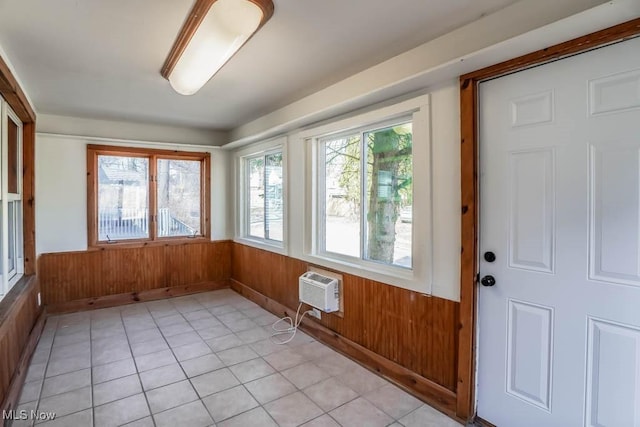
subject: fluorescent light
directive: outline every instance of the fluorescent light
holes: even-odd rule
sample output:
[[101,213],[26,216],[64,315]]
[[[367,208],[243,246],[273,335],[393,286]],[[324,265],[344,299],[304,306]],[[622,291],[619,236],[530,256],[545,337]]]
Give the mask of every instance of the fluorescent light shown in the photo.
[[197,0],[162,70],[163,77],[167,78],[175,91],[184,95],[192,95],[208,82],[220,69],[272,14],[273,6],[271,0]]

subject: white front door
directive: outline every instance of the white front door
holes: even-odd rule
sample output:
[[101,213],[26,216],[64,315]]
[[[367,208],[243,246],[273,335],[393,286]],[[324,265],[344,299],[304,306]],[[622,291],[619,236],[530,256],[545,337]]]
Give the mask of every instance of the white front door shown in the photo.
[[562,426],[640,427],[640,42],[638,38],[482,83],[479,90],[480,126],[480,276],[489,285],[494,277],[495,285],[481,286],[479,298],[478,373],[478,416],[498,426]]

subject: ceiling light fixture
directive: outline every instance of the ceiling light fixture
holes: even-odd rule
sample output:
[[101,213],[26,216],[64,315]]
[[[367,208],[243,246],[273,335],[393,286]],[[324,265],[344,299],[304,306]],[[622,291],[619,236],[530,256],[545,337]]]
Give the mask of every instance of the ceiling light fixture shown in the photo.
[[181,30],[160,72],[170,83],[175,91],[184,95],[191,95],[197,92],[246,42],[273,14],[274,8],[272,0],[196,0],[194,5]]

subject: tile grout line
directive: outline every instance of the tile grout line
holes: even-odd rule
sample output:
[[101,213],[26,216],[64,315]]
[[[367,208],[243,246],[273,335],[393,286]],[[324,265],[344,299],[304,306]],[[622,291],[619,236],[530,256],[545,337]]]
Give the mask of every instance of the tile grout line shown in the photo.
[[[131,356],[141,388],[141,392],[143,395],[149,411],[149,416],[151,419],[153,426],[156,427],[155,419],[153,416],[147,396],[144,389],[138,368],[137,362],[134,356],[133,351],[129,337],[129,333],[127,331],[124,320],[122,316],[122,312],[120,309],[120,317],[123,324],[123,328],[125,329],[125,334],[131,355]],[[142,305],[149,314],[152,317],[145,302]],[[147,417],[143,417],[136,420],[129,421],[134,422],[145,418]]]
[[[231,330],[229,334],[237,337],[241,344],[221,351],[230,350],[230,349],[245,346],[253,351],[258,356],[250,359],[229,365],[222,361],[222,366],[218,368],[198,375],[191,378],[188,376],[182,364],[187,361],[206,356],[211,354],[219,359],[218,354],[209,346],[211,353],[206,354],[179,361],[177,356],[174,350],[183,346],[173,347],[169,345],[168,338],[162,330],[157,322],[157,320],[168,316],[162,316],[154,317],[149,310],[145,303],[139,305],[144,306],[144,313],[138,313],[141,315],[149,315],[155,326],[163,339],[163,341],[167,346],[183,374],[196,394],[196,399],[190,402],[187,402],[177,406],[160,411],[159,413],[165,412],[189,404],[199,401],[205,408],[211,419],[215,421],[208,407],[204,404],[203,400],[210,396],[200,397],[191,379],[222,369],[227,369],[243,388],[256,402],[257,406],[233,415],[220,421],[226,421],[239,416],[255,409],[260,408],[267,413],[270,419],[277,423],[270,413],[266,410],[265,406],[278,400],[299,392],[317,406],[319,406],[305,391],[294,384],[294,391],[290,393],[278,397],[264,404],[260,403],[246,386],[247,383],[265,378],[270,375],[277,374],[282,376],[289,382],[291,381],[281,373],[288,369],[292,369],[305,363],[314,363],[319,359],[315,358],[308,359],[307,356],[300,355],[306,360],[300,363],[282,370],[277,369],[264,359],[265,358],[253,348],[252,345],[265,340],[260,340],[249,343],[239,337],[236,332],[244,332]],[[245,313],[236,306],[237,302],[229,302],[209,307],[204,305],[197,298],[192,298],[193,302],[203,308],[191,309],[187,308],[188,311],[183,312],[179,310],[175,303],[169,299],[168,301],[171,306],[171,310],[177,313],[174,315],[179,315],[180,319],[188,324],[191,330],[195,332],[199,338],[199,342],[206,342],[198,330],[195,329],[190,321],[184,316],[193,312],[203,310],[207,311],[217,322],[226,327],[226,325],[214,314],[209,309],[226,305],[242,314],[250,320],[254,320],[248,317]],[[237,374],[231,368],[240,364],[249,362],[258,360],[263,362],[274,369],[274,373],[255,378],[250,381],[245,382],[241,381]],[[117,326],[122,327],[126,337],[129,351],[133,360],[136,374],[146,401],[152,423],[156,425],[154,414],[151,411],[150,404],[147,396],[147,392],[142,385],[138,363],[133,353],[132,342],[130,339],[130,334],[125,326],[125,317],[121,309],[113,312],[119,318],[120,322]],[[89,316],[89,354],[91,370],[90,375],[91,397],[92,421],[95,425],[95,407],[94,375],[93,368],[113,363],[119,362],[120,360],[113,361],[94,366],[93,363],[93,343],[94,329],[92,316]],[[45,377],[50,366],[56,338],[59,332],[59,323],[57,321],[50,346],[48,348],[48,357],[45,364],[41,382],[42,381],[36,402],[36,407],[39,408],[43,398],[44,384],[45,380],[80,371],[84,369],[80,369],[55,375],[49,378]],[[312,421],[327,414],[333,421],[338,421],[329,413],[348,404],[361,397],[366,402],[372,405],[382,413],[387,415],[395,422],[401,425],[400,419],[412,414],[420,409],[424,405],[423,401],[419,407],[397,418],[388,413],[380,408],[373,402],[364,395],[356,392],[357,396],[326,412],[322,407],[322,413],[306,422]],[[341,384],[350,388],[347,384],[342,382],[338,374],[330,376],[315,383],[307,385],[307,388],[326,380],[333,378]],[[64,417],[71,416],[86,410],[87,409],[83,409],[64,415]],[[291,347],[287,346],[280,351],[292,350],[293,352],[298,346]],[[308,343],[317,342],[330,350],[334,350],[317,340],[313,340]],[[183,381],[180,380],[173,383],[163,385],[149,390],[153,390]],[[126,396],[104,404],[120,401],[132,396]],[[225,391],[238,386],[234,386],[211,394],[211,396]],[[139,419],[127,421],[127,423],[138,421],[146,417],[146,415]],[[68,390],[61,394],[67,393],[81,389],[81,387],[73,390]],[[369,393],[381,389],[384,385],[371,390]],[[100,329],[114,328],[115,333],[116,326],[108,326],[110,327]],[[115,336],[108,336],[103,339],[115,338]],[[264,329],[264,326],[258,324],[258,327]],[[277,354],[280,350],[269,354]],[[115,380],[113,379],[102,383],[104,383]],[[227,311],[224,313],[229,313],[232,311]],[[300,342],[300,346],[305,344]],[[75,345],[73,343],[66,345]],[[384,381],[388,384],[394,384]],[[161,368],[161,366],[153,369]],[[33,421],[30,425],[34,425]],[[159,312],[162,310],[155,310]],[[200,319],[193,319],[196,321]]]

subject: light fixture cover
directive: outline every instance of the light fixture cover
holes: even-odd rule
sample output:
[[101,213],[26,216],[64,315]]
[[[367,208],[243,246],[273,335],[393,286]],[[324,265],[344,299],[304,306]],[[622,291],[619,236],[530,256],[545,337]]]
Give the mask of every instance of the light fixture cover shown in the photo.
[[[209,8],[207,13],[207,2],[211,5],[211,0],[198,0],[195,5],[168,57],[162,72],[176,92],[185,95],[191,95],[197,92],[235,53],[271,15],[274,7],[270,0],[266,2],[272,7],[265,9],[263,0],[257,2],[252,0],[215,0]],[[174,64],[170,64],[171,60],[176,57],[175,49],[180,49],[180,41],[186,38],[188,42]],[[192,36],[188,38],[189,25],[194,20],[201,19]],[[197,15],[202,13],[204,7],[205,17]]]

